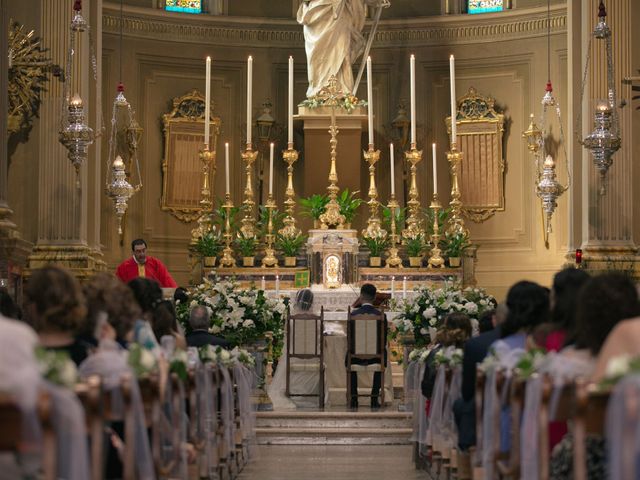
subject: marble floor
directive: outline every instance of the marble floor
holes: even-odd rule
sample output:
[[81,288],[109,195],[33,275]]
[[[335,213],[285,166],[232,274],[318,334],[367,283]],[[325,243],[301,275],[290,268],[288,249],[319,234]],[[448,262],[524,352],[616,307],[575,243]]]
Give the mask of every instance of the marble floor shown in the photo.
[[416,470],[411,458],[412,452],[411,445],[259,445],[257,457],[244,468],[237,480],[426,480],[430,478],[426,472]]

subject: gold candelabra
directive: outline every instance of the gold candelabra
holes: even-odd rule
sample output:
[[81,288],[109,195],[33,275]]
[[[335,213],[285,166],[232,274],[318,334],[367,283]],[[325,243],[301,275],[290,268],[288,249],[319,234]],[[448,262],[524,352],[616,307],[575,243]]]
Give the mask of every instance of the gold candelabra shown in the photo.
[[410,179],[409,200],[407,203],[409,214],[407,221],[407,228],[402,233],[403,237],[413,238],[422,233],[421,222],[419,215],[420,206],[419,195],[417,184],[417,165],[422,159],[422,150],[417,150],[415,143],[412,143],[410,151],[405,152],[406,160],[411,164],[410,169]]
[[233,256],[233,252],[231,245],[233,238],[231,230],[231,222],[230,224],[231,211],[233,207],[233,203],[229,192],[225,193],[225,201],[222,207],[226,210],[224,231],[223,238],[225,243],[225,247],[223,250],[223,255],[220,260],[220,265],[223,267],[235,267],[236,262]]
[[449,204],[451,211],[448,223],[447,233],[453,235],[460,234],[468,237],[469,233],[464,223],[461,210],[462,204],[458,181],[458,170],[463,157],[463,153],[457,150],[457,143],[451,143],[449,152],[447,152],[447,158],[450,165],[451,179],[452,184],[451,191],[451,199]]
[[380,155],[380,150],[374,150],[373,144],[369,144],[368,151],[364,151],[363,153],[365,161],[369,164],[369,188],[368,192],[369,198],[368,204],[370,212],[370,216],[367,222],[367,227],[362,232],[362,236],[370,238],[385,237],[387,233],[384,229],[381,228],[381,221],[378,212],[379,208],[378,193],[375,181],[375,165],[379,159]]
[[439,243],[441,236],[439,230],[439,224],[438,220],[439,216],[439,211],[443,208],[438,198],[437,193],[434,192],[431,203],[429,208],[433,211],[433,233],[431,236],[431,241],[433,246],[428,261],[428,266],[435,268],[441,268],[444,264],[444,260],[441,255],[441,251],[439,247]]
[[286,199],[284,202],[286,215],[283,221],[284,225],[282,229],[279,230],[280,235],[291,238],[296,237],[300,234],[300,230],[296,227],[295,212],[295,208],[296,204],[295,199],[295,192],[293,184],[293,164],[298,160],[298,152],[293,148],[293,144],[289,142],[287,150],[283,151],[283,158],[287,165],[287,173],[288,177],[287,186],[285,192]]
[[[216,166],[216,153],[209,150],[209,146],[205,144],[204,148],[200,151],[199,156],[202,163],[202,172],[203,172],[200,204],[201,208],[201,213],[197,220],[198,226],[191,231],[191,243],[195,244],[200,237],[210,230],[212,225],[211,218],[212,205],[210,184],[215,174]],[[211,173],[211,181],[210,178],[210,171]]]
[[276,207],[276,205],[272,193],[270,193],[267,200],[266,207],[268,211],[268,216],[267,231],[265,238],[266,245],[264,258],[262,260],[262,267],[273,267],[278,265],[278,261],[275,256],[275,252],[273,245],[275,238],[273,231],[273,211]]
[[335,226],[342,229],[346,218],[340,212],[340,207],[337,201],[337,195],[339,191],[339,187],[337,186],[338,178],[336,165],[337,153],[337,135],[339,131],[336,124],[335,111],[335,107],[332,107],[331,114],[331,124],[329,130],[331,136],[330,143],[331,152],[330,153],[331,163],[329,175],[328,179],[330,183],[327,188],[329,200],[325,208],[325,212],[319,217],[322,229],[327,229],[331,226]]
[[246,184],[244,192],[244,199],[243,204],[244,216],[242,220],[242,225],[240,229],[242,235],[246,238],[253,238],[257,236],[255,224],[254,211],[255,202],[254,201],[253,183],[252,176],[253,165],[258,155],[258,151],[253,151],[251,144],[247,144],[246,149],[242,154],[242,158],[246,165],[245,169],[246,173]]
[[388,250],[388,256],[386,260],[386,267],[402,267],[402,261],[398,254],[398,250],[397,246],[400,242],[399,234],[397,236],[396,212],[399,207],[399,205],[393,193],[389,200],[388,206],[390,213],[390,246]]

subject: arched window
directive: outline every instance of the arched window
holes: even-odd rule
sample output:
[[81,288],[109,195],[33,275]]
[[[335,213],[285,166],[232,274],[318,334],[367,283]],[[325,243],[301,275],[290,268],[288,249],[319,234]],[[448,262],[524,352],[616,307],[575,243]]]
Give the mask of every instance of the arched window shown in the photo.
[[187,13],[202,13],[202,0],[166,0],[165,10],[170,11],[182,12]]
[[468,13],[471,14],[495,12],[504,10],[504,0],[468,0]]

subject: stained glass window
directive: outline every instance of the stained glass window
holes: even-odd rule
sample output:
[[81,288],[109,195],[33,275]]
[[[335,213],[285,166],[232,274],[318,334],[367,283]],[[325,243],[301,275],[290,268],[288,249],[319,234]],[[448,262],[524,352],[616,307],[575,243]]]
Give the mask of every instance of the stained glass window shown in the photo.
[[172,11],[190,13],[202,13],[202,0],[166,0],[166,4],[165,9],[168,11]]
[[493,12],[502,11],[504,8],[504,0],[468,0],[468,13],[473,14]]

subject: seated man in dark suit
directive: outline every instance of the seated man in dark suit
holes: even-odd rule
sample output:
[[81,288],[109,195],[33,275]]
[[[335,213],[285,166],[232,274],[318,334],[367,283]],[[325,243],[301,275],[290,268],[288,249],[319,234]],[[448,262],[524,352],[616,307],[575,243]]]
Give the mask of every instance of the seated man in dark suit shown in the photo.
[[229,344],[226,340],[209,333],[210,319],[208,310],[203,305],[196,305],[191,309],[189,321],[192,331],[186,335],[186,339],[188,347],[200,347],[208,345],[220,346],[224,348],[228,348]]
[[[378,315],[382,312],[373,306],[376,298],[376,287],[372,284],[367,283],[362,285],[360,292],[360,296],[353,305],[354,309],[351,311],[351,315],[368,314]],[[371,408],[376,409],[381,407],[379,402],[382,376],[380,372],[374,372],[371,394]],[[357,372],[351,372],[351,392],[352,398],[350,408],[358,408],[357,385]],[[384,361],[385,367],[387,362],[387,319],[385,314],[384,321]],[[355,358],[351,360],[353,364],[364,365],[370,364],[375,362],[368,360],[360,360]]]

